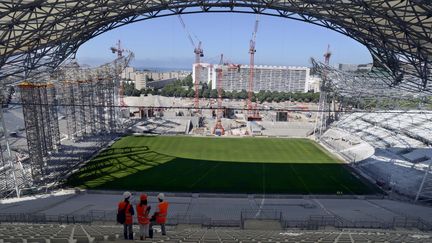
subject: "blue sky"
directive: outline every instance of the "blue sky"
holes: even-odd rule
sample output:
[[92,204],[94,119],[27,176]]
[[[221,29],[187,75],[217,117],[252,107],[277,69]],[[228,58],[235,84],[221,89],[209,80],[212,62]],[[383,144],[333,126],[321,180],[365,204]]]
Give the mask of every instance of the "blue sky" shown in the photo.
[[[350,38],[328,29],[310,24],[278,17],[264,16],[259,16],[260,23],[257,38],[255,64],[309,66],[310,56],[321,60],[328,44],[331,45],[332,56],[331,64],[335,66],[339,63],[365,63],[372,62],[371,55],[363,45]],[[94,65],[102,64],[116,58],[109,50],[120,38],[124,48],[132,50],[135,54],[135,59],[131,66],[140,67],[185,68],[190,68],[194,58],[193,49],[177,17],[172,16],[153,19],[130,24],[107,32],[88,41],[79,48],[77,58],[79,62]],[[209,62],[218,63],[220,54],[223,53],[227,60],[234,63],[249,64],[248,48],[256,17],[252,14],[220,13],[207,13],[199,14],[182,15],[183,19],[191,33],[195,34],[202,42],[205,56],[203,60]]]

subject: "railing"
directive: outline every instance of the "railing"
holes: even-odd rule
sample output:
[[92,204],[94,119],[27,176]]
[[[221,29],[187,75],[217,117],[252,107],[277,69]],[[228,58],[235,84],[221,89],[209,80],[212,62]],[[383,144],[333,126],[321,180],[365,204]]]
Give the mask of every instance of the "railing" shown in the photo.
[[44,224],[50,224],[54,223],[63,224],[89,224],[93,221],[89,215],[57,215],[35,214],[0,214],[0,223],[21,223]]
[[283,218],[282,213],[281,211],[273,210],[258,210],[260,211],[252,210],[242,210],[240,216],[240,225],[242,229],[244,228],[244,224],[245,220],[248,220],[252,219],[257,220],[278,220],[276,221],[282,222]]
[[206,225],[210,225],[212,219],[206,216],[197,214],[198,215],[191,215],[177,214],[172,216],[168,218],[169,224],[175,224],[173,225],[182,224],[193,224]]
[[[324,227],[345,228],[385,229],[393,229],[397,228],[412,229],[417,229],[423,231],[432,231],[432,222],[428,222],[420,218],[402,217],[395,217],[389,221],[371,220],[361,220],[351,221],[338,217],[327,215],[312,215],[305,219],[292,220],[283,218],[282,212],[274,210],[266,210],[258,211],[246,210],[241,212],[239,220],[214,220],[207,216],[199,214],[194,215],[180,214],[173,215],[168,217],[168,225],[188,224],[201,225],[201,227],[237,227],[244,228],[244,222],[251,219],[256,220],[274,220],[279,221],[283,229],[291,228],[295,228],[313,230],[317,230]],[[13,213],[9,214],[0,214],[0,223],[19,223],[42,224],[115,224],[116,218],[114,211],[95,210],[83,215],[57,215]]]
[[317,230],[322,227],[349,228],[381,229],[393,229],[397,228],[414,229],[414,228],[423,231],[432,231],[432,222],[427,222],[420,218],[395,217],[390,221],[368,220],[361,220],[351,221],[331,216],[311,216],[305,220],[286,220],[282,221],[283,228],[296,228],[312,230]]
[[96,222],[100,224],[113,223],[116,219],[116,213],[114,209],[114,211],[96,210],[91,210],[89,213],[89,215],[91,219],[92,222]]

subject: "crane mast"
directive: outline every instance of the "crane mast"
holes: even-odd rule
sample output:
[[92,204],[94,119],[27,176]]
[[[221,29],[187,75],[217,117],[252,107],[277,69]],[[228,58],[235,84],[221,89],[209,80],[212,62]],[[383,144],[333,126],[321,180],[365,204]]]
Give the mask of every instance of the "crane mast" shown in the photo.
[[256,37],[258,29],[259,22],[258,17],[255,22],[254,31],[252,34],[252,37],[250,41],[249,50],[250,58],[249,77],[248,90],[247,111],[248,111],[247,118],[249,120],[260,120],[259,114],[258,112],[253,106],[252,100],[254,92],[254,58],[256,51]]
[[330,45],[328,45],[327,50],[324,54],[325,63],[328,67],[330,60],[330,58],[332,54],[330,51]]
[[204,57],[203,50],[201,47],[201,40],[198,45],[194,50],[195,56],[195,76],[194,89],[195,93],[194,100],[194,107],[196,112],[199,112],[199,88],[200,78],[201,64],[200,66],[201,61],[201,57]]
[[[194,85],[194,89],[195,93],[194,98],[194,107],[196,112],[198,113],[199,111],[199,87],[200,71],[201,67],[200,62],[201,64],[201,58],[204,57],[204,53],[202,47],[201,48],[202,43],[198,40],[199,41],[198,45],[196,45],[181,16],[179,15],[178,14],[178,18],[183,28],[187,35],[190,42],[194,49],[195,59],[194,67],[195,69],[194,81],[195,79]],[[194,38],[198,39],[196,36]]]
[[[119,59],[123,57],[123,52],[127,51],[126,50],[122,48],[120,39],[118,41],[115,47],[111,47],[110,49],[112,52],[113,53],[117,53],[117,58]],[[124,100],[124,82],[119,81],[121,82],[119,86],[119,103],[121,107],[125,107],[127,106]]]
[[[318,141],[320,139],[322,135],[326,128],[327,122],[327,120],[330,114],[326,114],[326,110],[328,110],[328,103],[327,98],[328,86],[327,73],[326,69],[324,69],[322,75],[322,81],[320,87],[320,96],[318,108],[318,113],[316,117],[314,132],[315,132],[315,137]],[[324,54],[323,56],[324,58],[324,62],[327,67],[326,68],[329,66],[331,55],[332,55],[330,51],[330,45],[328,45],[327,50]]]
[[218,103],[218,105],[216,122],[213,133],[220,136],[225,134],[225,129],[223,128],[222,121],[223,114],[222,103],[222,85],[221,80],[222,82],[223,66],[223,54],[221,54],[219,65],[217,69],[216,70],[216,82],[218,97],[217,105]]

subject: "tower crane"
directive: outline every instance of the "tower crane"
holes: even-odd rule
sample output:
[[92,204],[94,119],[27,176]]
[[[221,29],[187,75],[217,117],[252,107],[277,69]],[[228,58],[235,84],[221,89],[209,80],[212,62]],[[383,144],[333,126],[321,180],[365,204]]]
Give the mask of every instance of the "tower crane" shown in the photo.
[[330,45],[328,45],[327,50],[324,54],[324,60],[326,65],[329,66],[330,58],[332,54],[330,51]]
[[[326,69],[324,69],[322,75],[322,81],[320,87],[320,95],[318,109],[318,113],[316,117],[314,132],[315,132],[315,137],[317,140],[321,138],[321,136],[326,128],[328,116],[330,116],[325,113],[328,108],[327,94],[328,90],[327,88],[328,86],[327,73]],[[325,68],[328,68],[330,61],[331,56],[332,54],[330,51],[330,45],[328,45],[327,50],[324,54],[324,62],[327,67]]]
[[222,82],[223,69],[222,69],[224,64],[223,61],[223,54],[221,54],[219,65],[217,69],[216,70],[216,82],[218,97],[218,101],[217,118],[213,133],[220,136],[225,134],[225,130],[223,127],[222,122],[221,120],[223,115],[222,104],[222,85],[221,80]]
[[252,99],[254,92],[254,58],[256,51],[256,37],[259,23],[258,16],[255,22],[254,31],[252,34],[252,37],[250,41],[249,49],[250,59],[249,75],[248,94],[247,106],[248,114],[248,120],[261,120],[258,112],[256,109],[254,110]]
[[187,35],[190,42],[194,49],[195,59],[195,75],[194,89],[195,93],[194,102],[194,107],[197,113],[198,113],[199,109],[199,90],[200,68],[201,58],[204,57],[204,53],[202,47],[202,43],[194,34],[194,36],[198,41],[198,45],[196,45],[181,16],[177,15],[182,26]]
[[114,55],[116,52],[118,57],[119,58],[123,57],[123,52],[125,51],[121,46],[121,42],[119,39],[118,42],[117,41],[116,46],[110,48],[110,49]]
[[[117,53],[117,59],[119,59],[123,58],[123,52],[127,51],[126,50],[122,48],[120,39],[118,41],[115,47],[111,47],[110,50],[111,50],[113,54]],[[119,103],[121,107],[125,107],[127,106],[124,100],[124,82],[119,81],[122,83],[119,86]]]

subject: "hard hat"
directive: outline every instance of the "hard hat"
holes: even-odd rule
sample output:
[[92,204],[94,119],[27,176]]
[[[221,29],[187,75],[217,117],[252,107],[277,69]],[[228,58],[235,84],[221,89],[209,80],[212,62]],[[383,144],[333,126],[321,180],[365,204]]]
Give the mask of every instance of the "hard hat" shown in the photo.
[[141,202],[142,201],[147,200],[147,194],[141,194],[140,197]]
[[159,199],[164,200],[164,193],[159,193],[157,197]]
[[124,200],[125,199],[126,199],[130,197],[131,197],[131,193],[127,191],[123,193]]

